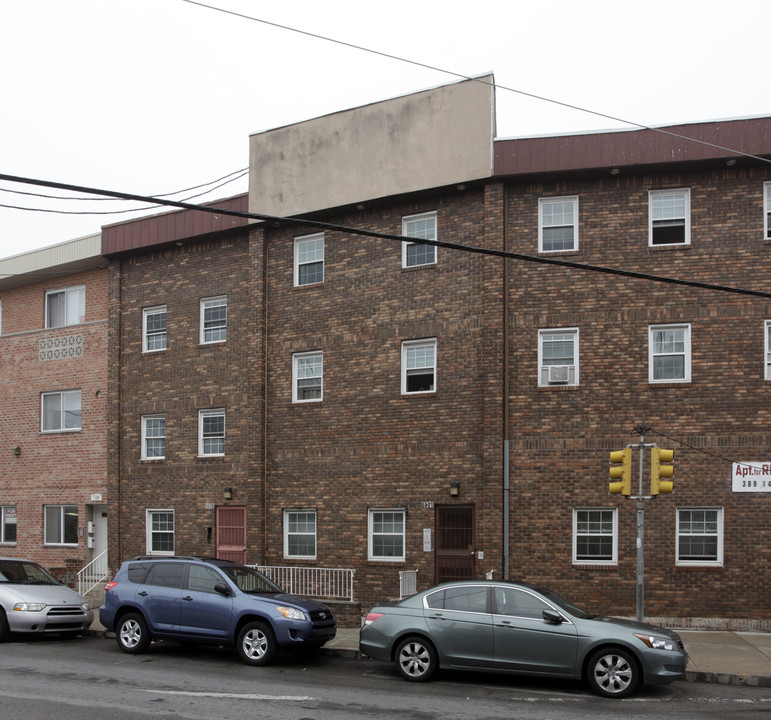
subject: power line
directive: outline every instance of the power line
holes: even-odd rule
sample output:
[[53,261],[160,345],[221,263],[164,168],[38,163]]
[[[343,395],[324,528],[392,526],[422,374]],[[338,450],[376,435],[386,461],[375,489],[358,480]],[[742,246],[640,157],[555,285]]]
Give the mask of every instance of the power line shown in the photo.
[[[325,230],[367,237],[415,243],[415,238],[340,225],[301,217],[284,217],[234,210],[115,191],[4,174],[0,174],[0,180],[118,198],[216,214],[233,216],[285,225],[300,224]],[[419,243],[460,251],[539,264],[556,266],[662,283],[771,299],[771,292],[767,292],[654,275],[646,273],[574,262],[558,258],[540,257],[437,240],[420,239]]]
[[488,82],[478,77],[471,76],[400,56],[341,40],[256,17],[214,6],[194,0],[181,0],[186,3],[237,17],[338,45],[455,77],[460,79],[482,83],[496,89],[514,93],[526,97],[574,110],[635,127],[721,150],[763,162],[771,163],[770,159],[748,153],[663,129],[643,124],[562,101],[556,100],[508,86]]

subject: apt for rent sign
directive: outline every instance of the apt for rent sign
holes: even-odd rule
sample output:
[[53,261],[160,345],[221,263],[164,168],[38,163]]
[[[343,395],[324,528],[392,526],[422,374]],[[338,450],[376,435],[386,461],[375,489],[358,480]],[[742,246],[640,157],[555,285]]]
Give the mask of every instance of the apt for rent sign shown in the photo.
[[771,462],[740,462],[738,463],[733,463],[732,478],[732,488],[733,492],[771,492]]

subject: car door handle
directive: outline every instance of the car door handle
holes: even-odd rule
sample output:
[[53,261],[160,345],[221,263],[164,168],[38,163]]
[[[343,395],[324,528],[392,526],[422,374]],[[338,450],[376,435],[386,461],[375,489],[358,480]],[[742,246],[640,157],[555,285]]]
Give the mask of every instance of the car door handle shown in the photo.
[[440,614],[429,615],[429,619],[445,620],[447,619],[444,615]]
[[191,596],[186,596],[182,598],[182,599],[186,601],[193,601],[193,597]]
[[137,593],[137,594],[142,597],[145,597],[149,594],[145,591],[141,591]]

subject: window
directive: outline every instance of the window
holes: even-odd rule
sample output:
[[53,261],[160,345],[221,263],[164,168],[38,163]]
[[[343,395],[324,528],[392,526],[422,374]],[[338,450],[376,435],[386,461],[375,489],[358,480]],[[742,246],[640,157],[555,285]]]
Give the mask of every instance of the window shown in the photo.
[[[436,212],[431,212],[418,215],[404,217],[402,221],[402,235],[406,237],[427,240],[437,240],[437,219]],[[402,249],[403,256],[402,263],[405,268],[434,264],[436,263],[436,246],[415,242],[402,242]]]
[[691,382],[691,372],[690,325],[673,325],[669,326],[649,326],[649,379],[650,383],[665,382]]
[[221,575],[211,568],[201,565],[189,564],[188,567],[187,590],[216,594],[215,586],[219,583],[225,583]]
[[771,380],[771,319],[764,322],[765,334],[764,344],[765,348],[764,356],[765,360],[765,380]]
[[764,185],[764,238],[771,241],[771,182],[766,182]]
[[146,530],[147,550],[148,554],[173,555],[175,547],[174,536],[175,529],[174,522],[174,511],[169,509],[153,509],[146,511]]
[[295,238],[294,245],[294,286],[301,286],[320,283],[324,282],[324,233]]
[[0,509],[0,543],[16,543],[17,535],[17,510],[16,506],[2,506]]
[[320,401],[323,399],[323,352],[310,352],[293,354],[293,394],[292,401],[296,403]]
[[723,513],[722,508],[679,508],[677,516],[677,553],[676,564],[681,565],[723,565]]
[[41,432],[61,432],[81,430],[81,390],[69,390],[71,391],[52,392],[42,393]]
[[568,385],[578,385],[578,349],[579,333],[578,328],[568,328],[566,329],[540,330],[538,350],[539,386]]
[[142,459],[165,459],[166,428],[165,415],[150,415],[142,417]]
[[167,346],[167,310],[166,305],[143,309],[143,352],[154,352],[166,350]]
[[[225,342],[227,339],[227,298],[224,296],[221,297],[201,299],[200,306],[200,344],[217,343]],[[165,313],[164,315],[164,334],[165,332]]]
[[429,608],[465,612],[488,613],[488,588],[484,586],[458,586],[435,592],[427,596],[426,603]]
[[51,545],[78,545],[78,505],[45,505],[44,510],[45,527],[44,532],[44,543]]
[[435,392],[436,360],[436,339],[422,339],[424,340],[406,341],[402,343],[402,394],[410,394]]
[[383,560],[394,561],[405,560],[405,511],[401,509],[378,509],[369,511],[368,518],[368,556],[370,560]]
[[677,190],[661,190],[649,191],[649,245],[653,246],[664,245],[690,244],[690,189],[679,189]]
[[539,252],[569,251],[578,249],[578,196],[570,197],[548,198],[539,198]]
[[288,558],[316,558],[316,510],[285,510],[284,515],[284,556]]
[[617,564],[617,510],[613,508],[589,508],[587,509],[573,509],[573,562],[577,564]]
[[495,610],[496,614],[517,617],[543,620],[543,611],[555,609],[528,591],[500,586],[494,588]]
[[225,412],[222,408],[215,410],[203,410],[199,411],[199,456],[223,456],[225,453]]
[[54,328],[85,323],[85,286],[80,286],[59,290],[46,292],[46,328]]
[[0,300],[0,335],[2,335],[2,300]]

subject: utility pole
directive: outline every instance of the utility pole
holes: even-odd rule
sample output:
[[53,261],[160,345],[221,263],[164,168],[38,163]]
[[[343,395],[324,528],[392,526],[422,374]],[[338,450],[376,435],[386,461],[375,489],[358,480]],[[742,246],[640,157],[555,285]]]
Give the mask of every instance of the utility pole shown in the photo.
[[655,446],[645,443],[645,435],[651,428],[640,425],[633,430],[640,435],[639,445],[639,480],[637,500],[637,537],[636,541],[637,557],[636,586],[636,618],[638,622],[644,622],[644,539],[645,517],[645,501],[651,498],[643,495],[643,488],[644,448]]

